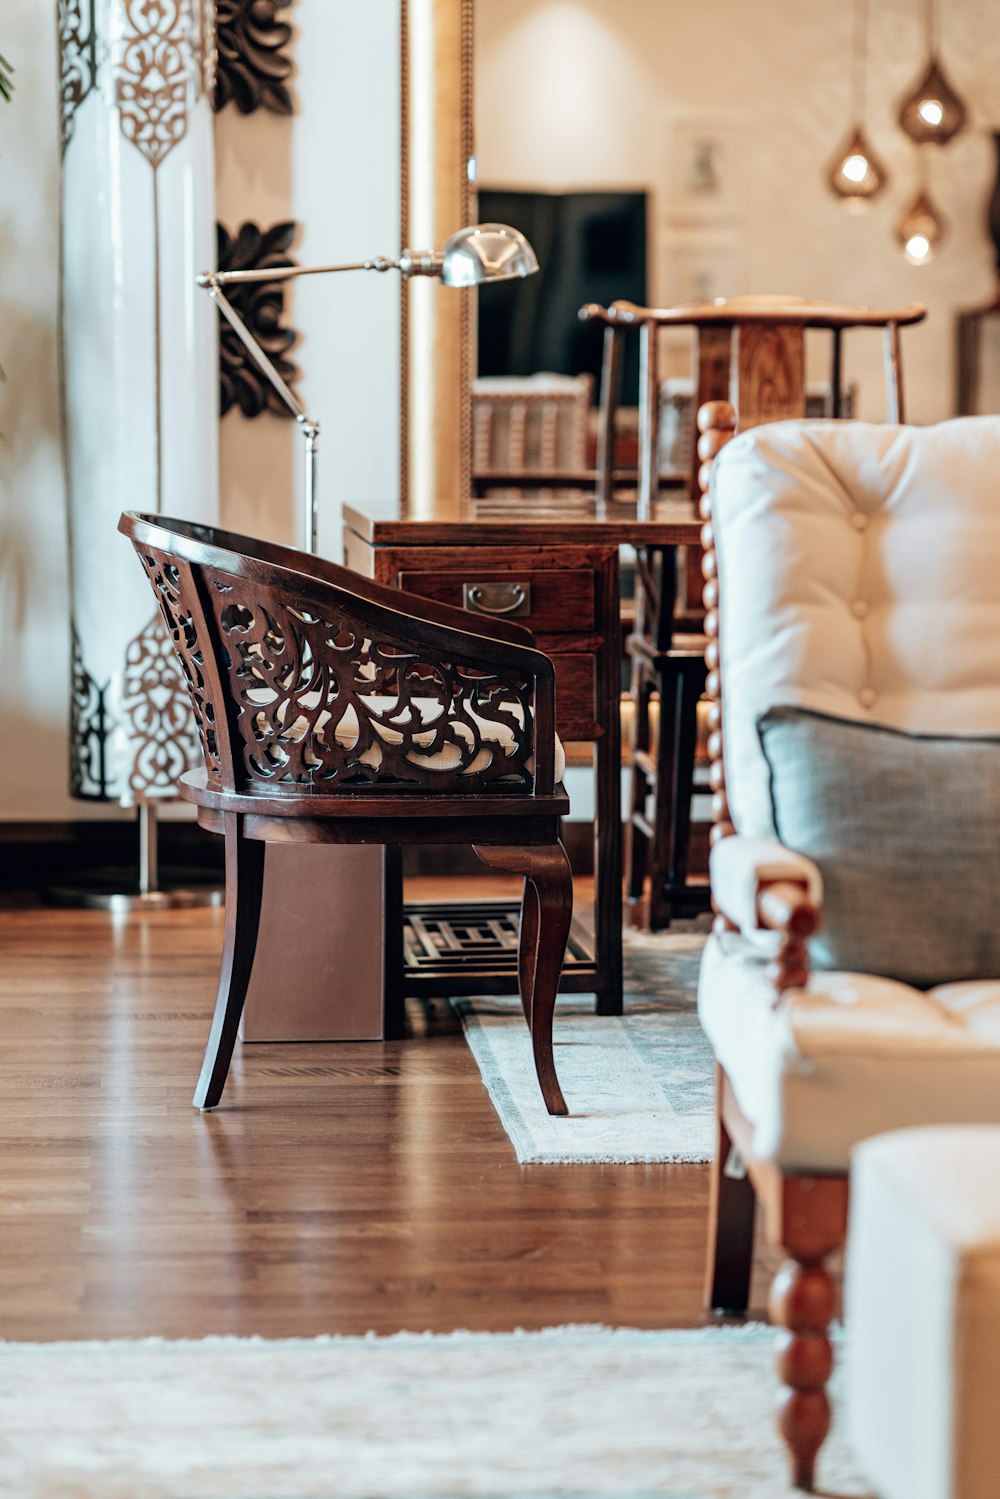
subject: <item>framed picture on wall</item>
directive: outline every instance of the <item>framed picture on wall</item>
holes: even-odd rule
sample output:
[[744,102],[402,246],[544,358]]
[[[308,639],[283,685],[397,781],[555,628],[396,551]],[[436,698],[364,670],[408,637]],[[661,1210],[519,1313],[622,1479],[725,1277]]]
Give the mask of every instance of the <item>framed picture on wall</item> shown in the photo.
[[742,155],[745,132],[742,116],[737,112],[672,113],[667,117],[664,152],[664,207],[667,218],[673,222],[691,222],[740,218],[744,212]]

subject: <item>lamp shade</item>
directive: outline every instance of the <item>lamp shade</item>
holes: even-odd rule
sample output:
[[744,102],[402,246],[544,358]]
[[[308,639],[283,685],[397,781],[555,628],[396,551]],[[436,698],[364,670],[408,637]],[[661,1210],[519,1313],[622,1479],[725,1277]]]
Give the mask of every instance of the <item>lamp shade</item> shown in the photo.
[[965,127],[968,113],[963,101],[953,88],[937,58],[932,56],[925,74],[901,103],[898,117],[901,128],[919,145],[931,144],[944,146]]
[[532,247],[521,233],[508,225],[490,223],[464,227],[448,238],[441,253],[440,278],[444,284],[455,287],[470,287],[488,281],[498,281],[528,276],[538,271],[539,265]]
[[827,181],[834,192],[851,212],[863,210],[870,200],[879,194],[885,186],[888,179],[887,171],[869,143],[862,126],[858,124],[838,152],[828,171]]
[[896,234],[909,262],[915,265],[922,265],[931,261],[946,232],[946,223],[927,191],[926,187],[922,187],[907,208],[897,227]]

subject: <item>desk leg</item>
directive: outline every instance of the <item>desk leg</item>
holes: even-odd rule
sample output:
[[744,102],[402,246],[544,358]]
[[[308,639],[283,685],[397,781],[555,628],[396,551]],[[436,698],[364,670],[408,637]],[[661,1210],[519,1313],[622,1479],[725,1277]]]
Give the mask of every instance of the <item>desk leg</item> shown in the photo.
[[595,830],[595,937],[598,974],[596,1013],[603,1015],[619,1015],[623,1009],[622,913],[623,850],[621,804],[620,642],[619,638],[620,594],[618,558],[614,558],[611,566],[602,567],[600,618],[613,624],[596,658],[596,689],[601,731],[595,751],[597,784]]

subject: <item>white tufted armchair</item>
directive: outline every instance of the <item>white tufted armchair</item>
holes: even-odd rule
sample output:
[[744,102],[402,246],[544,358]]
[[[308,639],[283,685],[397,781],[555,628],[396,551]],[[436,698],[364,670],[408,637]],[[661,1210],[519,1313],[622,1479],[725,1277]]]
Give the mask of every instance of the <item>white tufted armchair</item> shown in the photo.
[[780,1419],[798,1487],[809,1489],[830,1416],[825,1388],[833,1358],[827,1333],[836,1297],[824,1260],[844,1242],[849,1152],[864,1137],[914,1123],[1000,1121],[1000,418],[972,418],[925,428],[825,422],[779,422],[732,439],[733,408],[714,402],[699,417],[711,466],[705,539],[716,824],[710,873],[717,918],[700,970],[699,1013],[719,1065],[719,1150],[715,1168],[707,1293],[714,1309],[747,1309],[755,1202],[761,1202],[770,1238],[788,1254],[771,1299],[779,1333]]

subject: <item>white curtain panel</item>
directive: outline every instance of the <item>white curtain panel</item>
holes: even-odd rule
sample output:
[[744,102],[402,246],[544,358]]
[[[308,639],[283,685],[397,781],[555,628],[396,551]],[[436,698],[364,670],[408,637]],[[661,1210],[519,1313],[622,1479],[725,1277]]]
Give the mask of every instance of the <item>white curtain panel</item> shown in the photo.
[[215,264],[213,114],[214,4],[209,0],[59,0],[62,156],[62,328],[64,425],[68,484],[73,664],[71,719],[71,794],[128,804],[173,796],[177,777],[202,760],[184,685],[147,581],[128,542],[116,532],[119,513],[127,508],[205,521],[216,518],[218,502],[218,369],[216,311],[194,277]]

